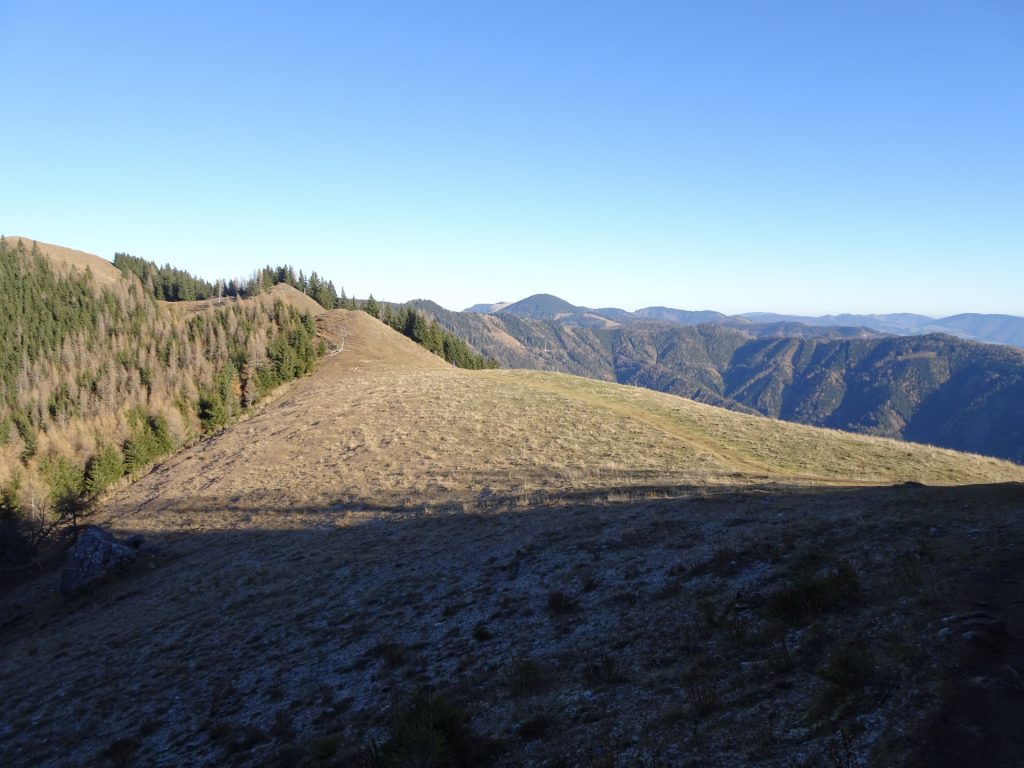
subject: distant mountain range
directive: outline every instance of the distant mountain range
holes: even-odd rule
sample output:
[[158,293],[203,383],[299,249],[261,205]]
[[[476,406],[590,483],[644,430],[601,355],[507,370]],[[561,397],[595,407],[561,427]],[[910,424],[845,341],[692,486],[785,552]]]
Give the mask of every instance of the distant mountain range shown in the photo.
[[[574,305],[551,294],[538,294],[514,303],[477,304],[464,311],[476,313],[513,315],[540,320],[556,320],[569,325],[598,328],[654,322],[670,323],[684,326],[711,323],[739,329],[745,329],[758,336],[868,336],[880,334],[909,335],[944,333],[980,342],[1003,344],[1024,348],[1024,317],[996,314],[965,313],[943,318],[936,318],[912,313],[827,315],[818,317],[757,312],[731,316],[712,310],[691,311],[665,307],[648,307],[632,312],[616,308],[592,309]],[[808,329],[829,329],[824,333]]]
[[[945,333],[894,335],[860,325],[811,324],[785,316],[770,316],[771,322],[754,322],[748,318],[656,308],[635,311],[580,308],[551,296],[540,295],[492,312],[450,312],[431,302],[413,303],[442,325],[503,366],[560,371],[667,392],[735,410],[819,426],[904,439],[1024,462],[1024,350],[967,340]],[[887,316],[890,324],[912,322],[904,316]],[[844,323],[863,316],[836,316],[828,320]],[[994,327],[1003,327],[990,316],[976,316]],[[979,319],[966,325],[976,331],[986,325]],[[959,316],[935,322],[958,322],[968,316]],[[698,322],[700,315],[717,317],[711,322]]]

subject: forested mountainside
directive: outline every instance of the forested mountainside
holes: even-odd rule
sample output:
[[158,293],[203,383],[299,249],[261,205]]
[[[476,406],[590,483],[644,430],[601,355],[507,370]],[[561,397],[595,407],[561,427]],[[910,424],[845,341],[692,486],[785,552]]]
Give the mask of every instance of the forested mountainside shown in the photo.
[[281,383],[311,371],[324,347],[316,343],[314,318],[267,294],[185,316],[158,302],[139,280],[127,274],[118,282],[98,284],[89,269],[57,268],[33,245],[0,239],[0,519],[0,561],[11,557],[76,512],[118,478],[137,473],[156,458],[201,434],[230,422]]
[[416,305],[481,352],[504,366],[560,371],[664,391],[716,405],[807,424],[904,439],[1024,461],[1024,352],[1015,348],[971,342],[945,335],[857,338],[818,337],[756,337],[749,331],[715,324],[688,326],[652,324],[605,328],[590,328],[499,313],[485,314],[450,312],[427,301]]

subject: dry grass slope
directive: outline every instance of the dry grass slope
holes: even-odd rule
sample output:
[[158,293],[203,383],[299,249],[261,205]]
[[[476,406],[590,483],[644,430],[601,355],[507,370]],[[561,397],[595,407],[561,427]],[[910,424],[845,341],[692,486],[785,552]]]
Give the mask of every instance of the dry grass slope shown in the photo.
[[[652,392],[539,371],[458,371],[362,312],[331,311],[317,320],[337,353],[254,417],[172,458],[107,501],[97,518],[163,545],[129,574],[82,601],[64,605],[56,595],[56,573],[43,573],[16,594],[2,596],[0,758],[4,765],[347,765],[359,744],[387,742],[402,700],[421,687],[439,690],[467,713],[469,728],[492,741],[498,765],[869,765],[954,764],[921,753],[922,736],[960,705],[959,691],[943,686],[969,645],[941,632],[944,616],[975,610],[980,599],[1016,633],[1023,618],[1013,590],[977,586],[1020,577],[1008,566],[1021,540],[1021,485],[972,488],[890,487],[908,481],[936,484],[1024,482],[1024,468],[990,459],[744,416]],[[990,669],[1019,666],[1024,648],[993,644]],[[995,686],[985,704],[1019,714]]]
[[[312,298],[290,285],[281,283],[274,286],[270,291],[271,296],[282,300],[300,311],[317,316],[325,312],[324,308]],[[228,297],[192,301],[170,302],[159,302],[175,311],[190,315],[224,306],[230,306],[232,302],[253,300]]]
[[[81,271],[88,268],[92,271],[94,277],[99,285],[110,285],[119,282],[122,278],[122,273],[111,261],[89,253],[52,244],[35,241],[43,255],[50,259],[57,267],[62,269],[73,268]],[[13,247],[19,240],[23,241],[27,248],[31,248],[33,240],[25,237],[7,235],[6,239]]]
[[[345,350],[326,359],[320,370],[253,419],[169,460],[155,473],[135,484],[109,506],[121,524],[162,529],[178,525],[174,512],[213,492],[229,502],[201,519],[201,528],[246,527],[293,525],[310,510],[357,509],[488,508],[500,499],[526,504],[568,492],[641,496],[663,489],[740,485],[829,486],[881,485],[912,481],[931,485],[1024,481],[1024,468],[1003,461],[895,441],[813,428],[735,413],[664,394],[560,374],[519,370],[467,371],[454,368],[364,313],[335,310],[321,317],[321,325],[336,347],[345,335]],[[265,510],[254,519],[252,508]]]

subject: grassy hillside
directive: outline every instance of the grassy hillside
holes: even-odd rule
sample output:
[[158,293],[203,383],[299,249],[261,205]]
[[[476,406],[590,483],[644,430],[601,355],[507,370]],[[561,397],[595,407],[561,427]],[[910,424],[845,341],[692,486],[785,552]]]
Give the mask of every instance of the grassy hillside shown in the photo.
[[140,482],[127,495],[133,499],[158,498],[157,506],[142,506],[161,525],[159,511],[202,499],[230,517],[237,506],[251,519],[258,499],[275,499],[262,523],[277,521],[289,511],[335,505],[407,508],[431,506],[479,509],[508,498],[530,504],[551,491],[643,493],[665,487],[752,484],[874,485],[909,481],[942,484],[1024,480],[1024,468],[994,459],[749,416],[646,390],[553,373],[513,370],[469,372],[450,367],[364,313],[333,311],[319,319],[322,331],[346,336],[345,351],[324,361],[322,370],[248,422],[201,449],[203,473],[195,476],[190,453],[170,459],[160,475]]
[[[6,766],[215,764],[249,766],[750,764],[952,765],[973,742],[957,728],[978,730],[998,759],[1016,754],[999,742],[1000,725],[1021,712],[999,685],[1020,650],[998,628],[1018,627],[1023,612],[1002,580],[1016,578],[1011,556],[1019,544],[1019,485],[956,487],[950,483],[1024,482],[1024,468],[997,460],[744,415],[637,388],[541,371],[459,371],[365,313],[333,310],[318,317],[318,327],[338,352],[258,414],[179,454],[107,500],[93,518],[158,544],[132,572],[72,604],[55,597],[56,572],[41,572],[15,593],[3,594],[1,685],[9,693],[0,731],[0,756]],[[955,685],[955,668],[993,677],[991,686],[965,692]],[[981,598],[995,624],[958,618]],[[959,637],[975,624],[993,635],[979,647]],[[942,484],[941,489],[904,486],[906,481]],[[438,743],[452,762],[436,761]]]
[[803,339],[781,325],[775,334],[759,337],[745,330],[716,324],[681,327],[665,324],[597,329],[527,318],[447,312],[439,307],[423,305],[438,321],[502,365],[563,372],[646,387],[734,409],[807,424],[905,439],[1024,462],[1024,350],[966,341],[945,335],[862,338],[854,331]]

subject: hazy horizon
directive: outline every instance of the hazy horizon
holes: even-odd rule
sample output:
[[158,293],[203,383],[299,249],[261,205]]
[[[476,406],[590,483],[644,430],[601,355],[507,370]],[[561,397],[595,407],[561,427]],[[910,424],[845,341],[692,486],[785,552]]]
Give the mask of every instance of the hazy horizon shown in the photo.
[[693,8],[670,4],[517,4],[504,9],[457,3],[354,6],[315,3],[290,9],[227,3],[46,5],[15,1],[0,8],[8,63],[0,77],[11,110],[3,130],[9,184],[0,194],[0,224],[12,233],[112,257],[115,250],[180,267],[208,279],[240,277],[269,262],[317,272],[352,294],[400,301],[424,297],[452,309],[546,292],[592,307],[669,307],[807,315],[909,312],[938,317],[970,312],[1023,315],[1024,255],[1024,102],[1017,98],[1024,78],[1024,9],[1004,2],[827,5],[800,3]]

